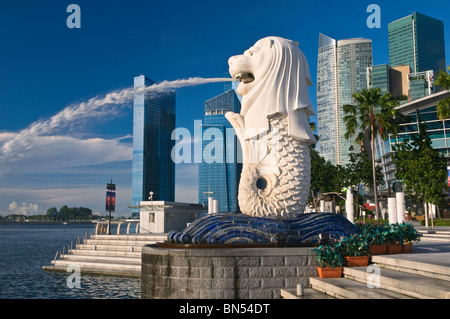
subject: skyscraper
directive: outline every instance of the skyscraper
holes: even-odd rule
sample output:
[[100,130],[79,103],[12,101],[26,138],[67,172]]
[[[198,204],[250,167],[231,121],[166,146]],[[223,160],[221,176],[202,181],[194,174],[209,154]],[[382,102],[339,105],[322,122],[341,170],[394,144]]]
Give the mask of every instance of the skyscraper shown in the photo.
[[321,156],[335,164],[338,163],[338,156],[340,148],[339,132],[340,124],[339,120],[338,99],[337,64],[337,53],[336,40],[319,33],[318,63],[317,70],[317,102],[318,124],[318,131],[320,136],[319,147]]
[[[132,174],[132,206],[138,206],[140,201],[148,200],[150,191],[153,192],[153,200],[174,201],[175,197],[175,164],[171,158],[171,152],[175,142],[171,138],[172,131],[175,129],[175,101],[176,97],[175,92],[169,92],[157,93],[147,92],[143,93],[135,94],[134,99],[133,130],[133,151]],[[142,74],[134,78],[134,85],[135,89],[149,86],[156,83]],[[138,209],[133,209],[133,212],[138,212]]]
[[205,102],[205,112],[204,121],[201,128],[202,134],[202,161],[199,165],[198,193],[199,203],[208,204],[208,197],[211,196],[218,201],[218,208],[219,212],[224,213],[230,212],[235,213],[239,212],[237,198],[239,181],[242,168],[242,163],[238,163],[238,142],[233,129],[229,122],[225,117],[225,113],[229,111],[239,113],[241,104],[233,88]]
[[446,69],[445,60],[445,53],[444,30],[443,22],[434,18],[416,12],[405,17],[392,22],[388,24],[389,54],[389,65],[394,66],[405,64],[411,66],[411,72],[414,73],[431,70],[436,74],[440,71]]
[[361,90],[367,88],[367,75],[366,68],[372,66],[372,42],[368,39],[359,38],[340,40],[337,41],[320,33],[319,40],[317,82],[317,99],[319,142],[319,151],[321,156],[335,164],[345,165],[349,160],[349,149],[354,143],[354,139],[345,139],[344,136],[346,132],[345,125],[343,121],[344,114],[342,109],[343,105],[354,103],[352,96],[353,93]]
[[[404,88],[401,95],[406,95],[407,99],[400,100],[400,104],[416,100],[434,93],[433,78],[440,70],[445,70],[445,47],[443,22],[416,12],[388,24],[389,50],[389,60],[391,68],[400,72],[401,76],[391,81],[391,85]],[[432,140],[432,146],[447,157],[450,153],[450,144],[447,139],[446,128],[450,126],[450,120],[443,121],[438,119],[435,105],[424,109],[418,109],[414,112],[407,115],[405,122],[401,124],[397,137],[391,136],[385,141],[378,137],[376,143],[375,158],[383,168],[385,184],[380,186],[380,190],[387,190],[396,179],[395,174],[395,166],[392,160],[393,148],[391,146],[405,140],[410,140],[412,135],[417,134],[419,130],[419,120],[427,125],[428,134]],[[395,93],[395,88],[391,88],[391,92],[395,97],[400,95]]]
[[408,78],[410,73],[410,69],[409,65],[402,65],[395,67],[391,67],[387,64],[382,64],[380,65],[376,65],[367,68],[367,80],[368,88],[380,88],[382,94],[389,92],[394,97],[400,99],[400,103],[406,103],[408,96]]

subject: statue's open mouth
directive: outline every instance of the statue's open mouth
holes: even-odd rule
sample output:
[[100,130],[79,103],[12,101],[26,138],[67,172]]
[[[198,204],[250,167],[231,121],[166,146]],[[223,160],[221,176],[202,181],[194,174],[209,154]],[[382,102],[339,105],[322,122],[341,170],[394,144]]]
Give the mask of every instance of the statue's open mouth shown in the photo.
[[248,73],[239,73],[235,75],[235,81],[239,81],[245,83],[245,84],[253,82],[255,79],[253,75],[254,74]]

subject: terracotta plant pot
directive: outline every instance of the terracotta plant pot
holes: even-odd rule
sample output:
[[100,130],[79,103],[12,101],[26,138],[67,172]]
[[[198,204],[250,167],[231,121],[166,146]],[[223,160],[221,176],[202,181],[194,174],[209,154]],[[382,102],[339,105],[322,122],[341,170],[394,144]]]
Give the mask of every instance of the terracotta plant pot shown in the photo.
[[387,246],[387,254],[398,254],[402,253],[402,245],[400,244],[390,244],[388,245]]
[[368,266],[369,260],[369,256],[345,256],[344,258],[346,266],[351,267],[355,267]]
[[317,270],[320,278],[340,278],[342,275],[343,268],[341,267],[332,268],[326,267],[317,267]]
[[387,245],[370,245],[369,247],[371,256],[372,255],[383,255],[387,253]]
[[403,244],[402,248],[402,252],[405,253],[411,253],[412,251],[412,249],[413,243],[405,243],[407,244]]

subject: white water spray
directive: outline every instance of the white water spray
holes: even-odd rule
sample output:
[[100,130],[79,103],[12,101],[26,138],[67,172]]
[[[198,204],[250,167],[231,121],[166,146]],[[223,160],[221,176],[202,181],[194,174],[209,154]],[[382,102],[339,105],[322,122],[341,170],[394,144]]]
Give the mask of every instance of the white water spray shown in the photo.
[[102,96],[97,96],[79,104],[70,105],[48,119],[32,123],[29,127],[17,133],[14,137],[3,144],[0,149],[0,167],[5,167],[9,161],[23,157],[26,150],[32,148],[31,139],[32,137],[48,135],[57,132],[62,129],[70,127],[81,121],[91,118],[97,118],[105,114],[113,115],[117,114],[124,105],[129,106],[135,94],[150,93],[159,93],[171,91],[178,88],[218,82],[234,81],[232,78],[203,78],[196,77],[192,78],[172,81],[165,81],[145,87],[141,87],[137,89],[131,88],[119,89]]

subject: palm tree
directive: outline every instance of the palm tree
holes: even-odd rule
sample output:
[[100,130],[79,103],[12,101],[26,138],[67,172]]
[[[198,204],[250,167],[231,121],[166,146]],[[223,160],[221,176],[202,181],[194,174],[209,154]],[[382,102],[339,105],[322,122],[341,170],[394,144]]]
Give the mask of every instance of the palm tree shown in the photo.
[[[450,97],[438,102],[437,105],[437,111],[438,117],[440,120],[444,120],[448,118],[450,118]],[[450,74],[445,71],[442,71],[438,73],[435,83],[437,85],[443,90],[449,90],[450,92]],[[450,71],[450,65],[446,68]]]
[[345,114],[343,120],[346,126],[346,132],[344,137],[348,139],[355,136],[355,142],[359,144],[363,143],[364,139],[367,135],[370,139],[370,152],[372,155],[372,165],[373,183],[376,211],[376,219],[380,218],[376,180],[375,157],[374,153],[375,149],[375,139],[378,134],[385,140],[391,134],[396,136],[402,116],[395,108],[399,103],[392,96],[389,92],[382,95],[380,88],[372,88],[370,89],[364,89],[359,92],[355,92],[352,96],[357,105],[344,105],[343,110]]

